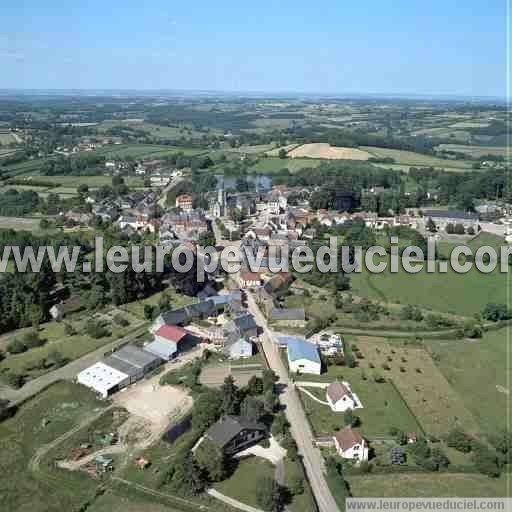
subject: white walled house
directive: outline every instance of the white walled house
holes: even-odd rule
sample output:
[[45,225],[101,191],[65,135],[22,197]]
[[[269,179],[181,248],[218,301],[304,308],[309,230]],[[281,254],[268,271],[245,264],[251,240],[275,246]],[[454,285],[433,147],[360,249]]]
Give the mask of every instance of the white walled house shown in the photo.
[[358,461],[368,461],[368,445],[359,433],[355,431],[349,426],[348,426],[336,433],[337,434],[333,437],[337,452],[342,458]]
[[326,391],[326,398],[332,410],[338,412],[343,412],[351,409],[351,410],[362,407],[357,397],[354,395],[348,382],[343,382],[335,381],[329,385]]
[[302,374],[312,374],[321,375],[321,362],[317,346],[309,342],[298,340],[291,340],[287,345],[287,352],[289,368],[290,372]]

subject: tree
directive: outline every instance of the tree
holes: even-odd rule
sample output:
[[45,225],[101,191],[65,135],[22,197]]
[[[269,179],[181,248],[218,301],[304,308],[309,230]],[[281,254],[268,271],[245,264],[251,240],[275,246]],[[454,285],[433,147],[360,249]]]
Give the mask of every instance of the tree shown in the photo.
[[238,391],[237,387],[234,383],[234,379],[232,375],[228,375],[225,379],[221,390],[223,397],[223,404],[222,406],[223,414],[228,415],[233,415],[237,414],[239,406]]
[[454,228],[454,233],[458,235],[464,235],[466,231],[464,225],[457,223]]
[[287,157],[287,153],[286,149],[282,148],[281,148],[278,153],[278,157],[281,159],[286,159]]
[[488,303],[485,307],[482,313],[482,317],[486,320],[494,322],[498,322],[512,318],[512,311],[504,304]]
[[201,468],[196,464],[190,451],[177,457],[174,462],[174,472],[171,479],[170,486],[171,490],[177,494],[183,496],[191,496],[196,495],[202,492],[206,485],[206,476]]
[[171,309],[171,302],[170,298],[168,294],[164,292],[160,297],[159,300],[158,305],[159,311],[163,312]]
[[296,460],[298,457],[298,448],[296,443],[289,430],[285,435],[280,445],[287,451],[287,457],[291,460]]
[[263,387],[263,391],[266,392],[270,390],[274,391],[274,386],[275,384],[279,379],[273,370],[267,369],[269,370],[264,370],[262,376]]
[[265,410],[262,401],[254,397],[248,396],[242,401],[240,411],[241,415],[253,421],[258,421],[263,415]]
[[283,497],[284,498],[282,489],[276,481],[269,477],[260,477],[256,483],[256,498],[258,506],[263,510],[267,512],[279,512],[283,507]]
[[432,460],[437,467],[439,469],[443,469],[449,466],[450,462],[448,458],[444,452],[441,449],[436,447],[437,448],[432,449],[431,456]]
[[426,222],[425,226],[426,230],[432,233],[433,233],[437,232],[437,228],[433,220],[429,217]]
[[269,413],[273,413],[275,410],[277,406],[278,401],[277,397],[275,393],[272,389],[269,389],[269,390],[265,392],[263,402],[265,411]]
[[445,230],[447,234],[454,234],[455,232],[455,228],[453,224],[451,223],[447,223]]
[[272,425],[272,435],[277,436],[284,435],[288,430],[290,425],[286,418],[285,414],[283,412],[279,412],[279,413],[275,415]]
[[50,223],[47,219],[43,218],[43,220],[42,218],[39,224],[40,224],[41,231],[42,230],[46,230],[50,227]]
[[353,413],[352,409],[347,409],[344,413],[344,425],[354,427],[358,426],[360,421],[358,416],[357,416]]
[[198,238],[198,245],[204,248],[207,247],[215,247],[216,243],[216,239],[214,233],[210,231],[208,231],[200,234]]
[[472,448],[472,440],[469,436],[459,429],[453,429],[448,435],[446,441],[448,446],[457,450],[464,453],[469,453]]
[[153,319],[154,311],[154,306],[147,304],[144,306],[143,312],[144,310],[144,318],[147,320],[151,320]]
[[208,438],[205,438],[198,447],[194,454],[195,459],[198,465],[207,475],[210,482],[215,482],[222,481],[226,475],[226,462],[224,452]]
[[29,349],[26,345],[22,340],[18,338],[14,338],[11,342],[8,343],[7,348],[6,346],[7,350],[10,354],[19,354],[27,351]]
[[408,437],[406,433],[400,430],[399,429],[396,433],[395,437],[394,435],[396,442],[400,445],[406,445],[408,441]]
[[288,489],[290,493],[294,496],[301,495],[304,493],[304,480],[302,477],[298,476],[294,476],[289,480],[288,485]]
[[192,427],[199,432],[203,432],[209,428],[219,418],[222,413],[222,409],[223,401],[222,396],[219,390],[211,389],[201,394],[195,401],[192,416]]
[[250,379],[246,387],[248,395],[255,396],[259,395],[263,393],[263,383],[262,379],[254,375]]

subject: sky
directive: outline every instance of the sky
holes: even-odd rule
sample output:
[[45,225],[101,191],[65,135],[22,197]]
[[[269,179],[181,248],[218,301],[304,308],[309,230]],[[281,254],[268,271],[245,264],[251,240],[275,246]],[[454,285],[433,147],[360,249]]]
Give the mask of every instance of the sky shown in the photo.
[[507,27],[506,0],[358,0],[268,0],[247,1],[235,0],[173,2],[168,0],[93,0],[72,2],[61,0],[0,0],[0,89],[145,89],[319,93],[330,94],[364,94],[506,96]]

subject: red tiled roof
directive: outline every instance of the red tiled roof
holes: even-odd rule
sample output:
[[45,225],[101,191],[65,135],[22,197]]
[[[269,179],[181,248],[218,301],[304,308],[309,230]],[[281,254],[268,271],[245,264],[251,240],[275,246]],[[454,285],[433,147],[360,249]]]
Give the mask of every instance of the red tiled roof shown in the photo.
[[358,432],[353,430],[349,425],[342,430],[338,431],[335,436],[336,440],[343,451],[348,450],[357,444],[361,444],[363,440],[361,436]]
[[172,342],[177,343],[182,339],[188,334],[186,330],[180,327],[172,325],[162,325],[155,333],[155,335],[162,337]]

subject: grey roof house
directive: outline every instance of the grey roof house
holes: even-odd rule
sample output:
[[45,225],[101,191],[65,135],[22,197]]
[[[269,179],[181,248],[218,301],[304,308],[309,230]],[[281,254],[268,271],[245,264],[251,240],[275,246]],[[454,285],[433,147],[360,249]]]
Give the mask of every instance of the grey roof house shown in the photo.
[[239,416],[224,416],[218,421],[205,433],[205,437],[211,441],[221,449],[226,455],[233,455],[241,451],[258,442],[267,435],[267,430],[265,426],[261,424]]

